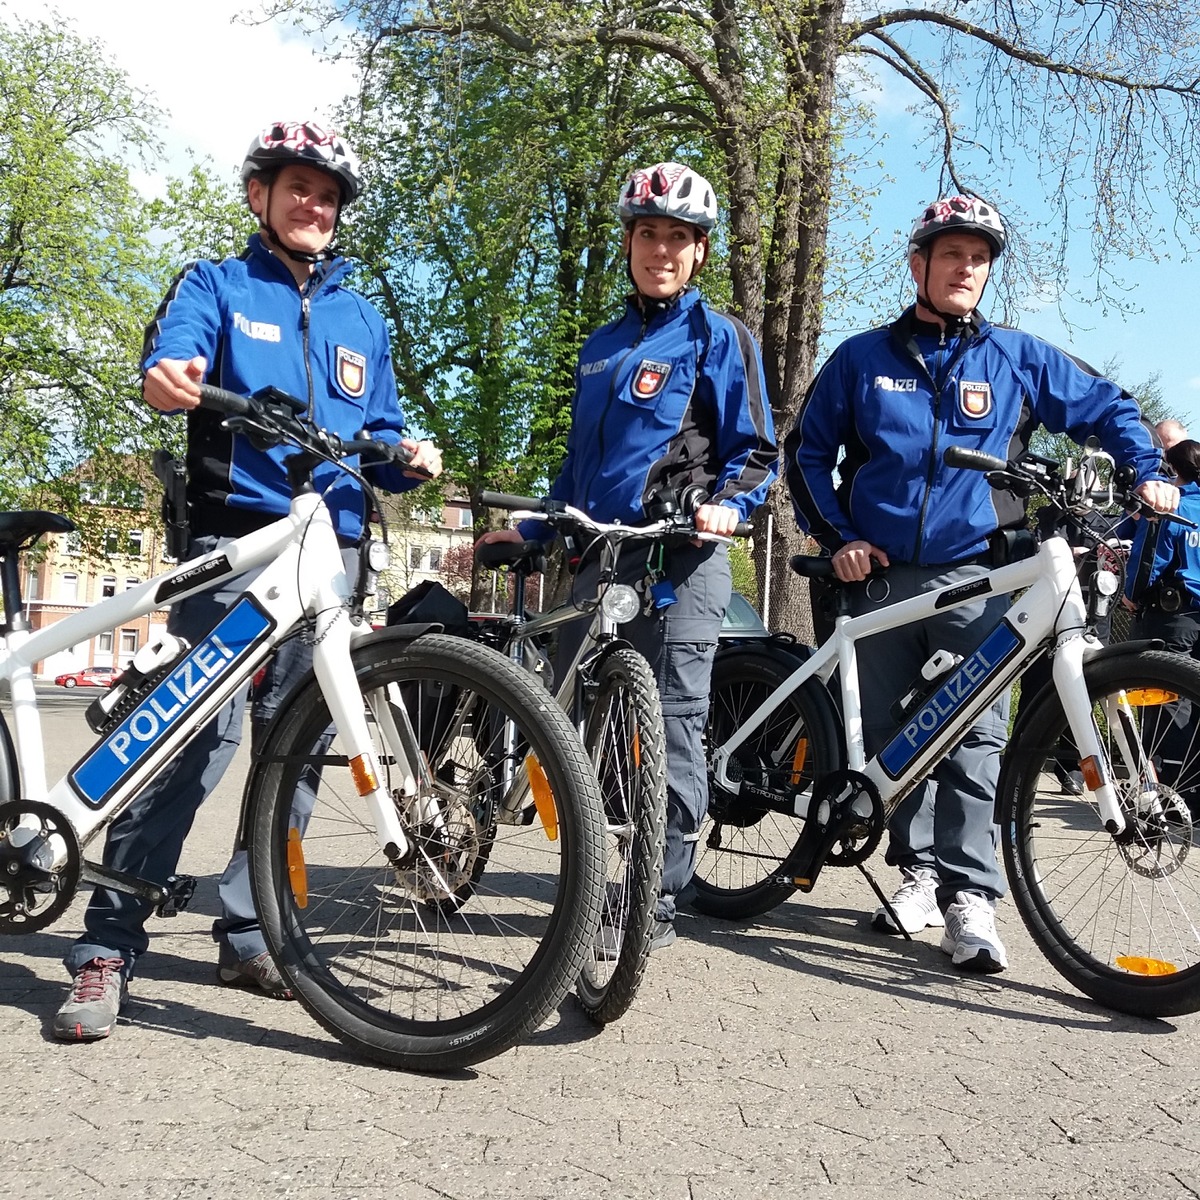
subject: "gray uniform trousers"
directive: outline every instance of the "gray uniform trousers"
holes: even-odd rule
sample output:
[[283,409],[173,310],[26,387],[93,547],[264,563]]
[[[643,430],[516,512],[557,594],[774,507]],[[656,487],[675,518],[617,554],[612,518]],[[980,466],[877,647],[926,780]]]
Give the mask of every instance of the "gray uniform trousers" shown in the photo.
[[[890,822],[886,862],[902,868],[927,867],[938,872],[937,899],[943,912],[959,890],[973,892],[995,900],[1007,890],[997,860],[998,828],[994,819],[994,801],[1007,731],[1009,700],[1007,691],[934,769],[930,777],[901,802]],[[1002,595],[981,600],[871,638],[857,645],[867,757],[878,752],[898,729],[890,708],[920,677],[921,668],[939,648],[966,657],[975,650],[1009,606],[1009,597]],[[926,567],[894,562],[884,576],[851,587],[851,613],[858,616],[940,586],[974,578],[987,568],[971,562],[950,567]]]
[[[705,543],[698,547],[686,542],[667,551],[664,573],[673,585],[678,602],[650,615],[641,614],[619,631],[648,661],[658,684],[665,725],[667,777],[667,825],[663,876],[656,916],[660,920],[674,920],[677,898],[690,881],[695,868],[700,828],[708,809],[708,782],[703,736],[707,720],[713,657],[732,586],[727,550],[724,544]],[[637,586],[646,576],[649,544],[627,543],[622,550],[619,571],[620,581]],[[568,665],[586,632],[587,622],[579,621],[561,630],[555,664],[557,678]],[[589,560],[576,575],[573,588],[580,597],[595,596],[599,567]]]
[[[175,871],[198,808],[218,785],[240,745],[249,687],[240,688],[193,741],[132,803],[110,827],[102,861],[105,866],[161,885]],[[124,959],[123,974],[131,977],[138,957],[147,950],[149,939],[144,926],[153,906],[134,897],[97,886],[84,916],[85,931],[67,952],[63,961],[71,974],[95,957]],[[212,929],[222,964],[252,958],[266,949],[251,899],[246,851],[236,850],[218,884],[222,913]],[[311,648],[295,638],[280,647],[254,697],[251,715],[253,741],[268,729],[281,698],[311,667]],[[251,572],[171,606],[167,630],[193,644],[209,631],[255,576]],[[205,536],[191,539],[187,559],[197,558],[234,539]],[[356,550],[342,553],[347,571],[356,569]],[[311,805],[311,790],[297,792],[297,806]],[[307,813],[294,813],[294,818],[303,823]]]

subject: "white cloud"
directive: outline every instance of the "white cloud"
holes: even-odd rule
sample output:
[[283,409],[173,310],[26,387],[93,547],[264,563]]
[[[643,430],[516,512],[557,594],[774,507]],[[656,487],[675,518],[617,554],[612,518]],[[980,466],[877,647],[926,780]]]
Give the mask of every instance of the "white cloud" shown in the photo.
[[[255,12],[254,3],[220,0],[184,4],[174,0],[57,0],[52,10],[36,0],[6,0],[0,7],[0,17],[55,21],[55,11],[87,39],[103,44],[106,58],[126,73],[134,87],[150,92],[163,115],[160,133],[165,152],[164,173],[178,174],[187,168],[188,153],[211,157],[222,176],[238,166],[255,132],[275,120],[311,118],[331,123],[334,108],[355,89],[355,71],[350,61],[333,62],[318,54],[319,42],[280,22],[249,26],[236,19]],[[157,180],[151,175],[137,180],[146,192],[158,191]]]

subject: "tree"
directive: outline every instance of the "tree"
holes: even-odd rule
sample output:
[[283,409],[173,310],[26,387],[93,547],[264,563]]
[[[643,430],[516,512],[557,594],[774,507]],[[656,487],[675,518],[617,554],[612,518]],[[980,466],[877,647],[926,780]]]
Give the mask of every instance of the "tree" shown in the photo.
[[[928,132],[912,161],[931,173],[920,200],[950,189],[987,193],[1019,231],[998,281],[1008,307],[1060,280],[1072,239],[1087,238],[1096,264],[1094,295],[1120,304],[1113,284],[1122,256],[1156,254],[1172,236],[1196,234],[1198,61],[1196,0],[934,0],[923,7],[869,11],[841,0],[651,0],[637,4],[600,0],[532,3],[528,0],[431,0],[416,8],[386,0],[361,0],[333,11],[353,14],[377,53],[383,45],[439,38],[469,54],[491,45],[494,57],[558,67],[576,58],[602,61],[627,54],[653,82],[660,102],[642,111],[642,130],[668,136],[676,123],[701,132],[719,154],[725,201],[733,307],[762,340],[777,425],[788,430],[814,372],[832,258],[842,250],[840,226],[831,242],[831,216],[848,191],[840,168],[845,154],[846,102],[865,76],[884,71],[901,80],[929,116]],[[772,612],[780,612],[794,585],[784,564],[799,542],[786,502],[776,493]],[[1030,180],[1053,219],[1038,222],[1038,237],[1019,233]],[[1171,180],[1166,229],[1152,221],[1156,180]],[[310,3],[309,11],[328,14],[330,6]],[[847,217],[853,241],[862,234]]]
[[[0,29],[0,412],[0,452],[6,467],[0,474],[0,507],[38,504],[65,512],[79,522],[86,546],[95,548],[104,516],[86,502],[85,486],[123,486],[129,451],[137,449],[149,425],[134,402],[138,357],[146,316],[154,309],[160,260],[150,241],[146,212],[130,181],[130,162],[154,151],[152,108],[92,46],[58,24],[26,23]],[[121,146],[122,158],[107,148]]]

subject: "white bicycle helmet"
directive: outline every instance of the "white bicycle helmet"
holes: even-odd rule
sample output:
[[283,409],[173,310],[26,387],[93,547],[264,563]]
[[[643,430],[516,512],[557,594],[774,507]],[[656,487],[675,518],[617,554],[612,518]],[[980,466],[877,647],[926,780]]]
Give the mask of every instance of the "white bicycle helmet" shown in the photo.
[[256,172],[270,170],[293,163],[312,166],[333,175],[339,181],[343,204],[353,201],[361,192],[360,164],[354,153],[339,136],[312,122],[276,122],[262,131],[250,145],[241,169],[241,179],[244,186]]
[[993,207],[979,198],[959,195],[940,199],[927,207],[914,226],[909,238],[909,253],[922,249],[938,236],[948,232],[972,233],[982,237],[992,246],[993,257],[997,257],[1005,250],[1006,234],[999,215]]
[[618,215],[623,225],[627,226],[638,217],[666,217],[696,225],[706,234],[712,231],[717,219],[717,205],[712,187],[703,177],[684,165],[673,162],[664,162],[634,171],[622,189],[618,203]]

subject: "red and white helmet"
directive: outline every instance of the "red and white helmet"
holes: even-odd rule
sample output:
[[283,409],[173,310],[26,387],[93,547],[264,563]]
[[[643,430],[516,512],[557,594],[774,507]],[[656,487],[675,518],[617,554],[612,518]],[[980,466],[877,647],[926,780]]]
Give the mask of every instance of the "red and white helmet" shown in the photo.
[[262,131],[249,146],[241,170],[241,179],[244,186],[255,173],[295,163],[315,167],[333,175],[338,181],[341,188],[343,204],[353,201],[361,191],[360,163],[354,153],[339,136],[312,122],[276,122]]
[[941,234],[951,232],[969,233],[983,237],[991,245],[994,259],[1002,253],[1006,244],[1006,234],[999,215],[993,207],[979,198],[959,195],[937,200],[926,208],[914,226],[909,238],[909,252],[920,250]]
[[622,223],[627,226],[638,217],[666,217],[693,224],[707,234],[715,227],[718,214],[714,191],[707,180],[686,166],[672,161],[634,170],[621,192],[618,204],[618,214]]

